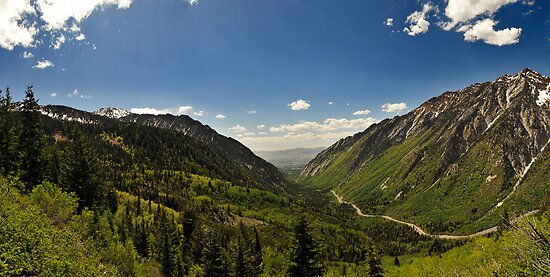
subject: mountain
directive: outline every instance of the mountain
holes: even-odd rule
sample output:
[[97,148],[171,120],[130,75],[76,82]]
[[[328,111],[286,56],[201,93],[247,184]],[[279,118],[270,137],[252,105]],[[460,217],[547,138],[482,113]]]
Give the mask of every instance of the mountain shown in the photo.
[[259,156],[263,158],[276,166],[280,168],[297,168],[301,169],[318,154],[326,148],[324,147],[320,147],[318,148],[299,148],[283,150],[275,151],[256,151],[255,153]]
[[130,115],[131,113],[123,109],[108,107],[110,108],[101,108],[93,113],[95,114],[111,118],[116,119],[117,119]]
[[530,69],[525,69],[517,74],[503,76],[492,82],[477,83],[461,90],[444,93],[427,101],[407,114],[382,121],[355,135],[342,139],[322,152],[305,167],[300,174],[300,180],[313,186],[333,189],[365,210],[374,213],[383,213],[418,223],[430,230],[461,233],[493,225],[505,209],[516,214],[537,208],[544,195],[550,195],[549,151],[546,147],[550,138],[550,79]]
[[207,125],[204,125],[186,115],[175,116],[173,115],[149,115],[132,114],[118,119],[123,122],[133,123],[171,130],[179,132],[194,138],[209,146],[212,150],[229,160],[247,169],[259,180],[274,187],[279,187],[284,183],[284,179],[283,175],[276,167],[257,156],[249,149],[239,142],[232,138],[221,135]]
[[55,105],[46,105],[41,108],[41,113],[54,119],[90,124],[106,125],[129,124],[144,126],[182,133],[187,137],[191,138],[203,145],[216,154],[239,168],[239,170],[250,176],[254,183],[260,184],[271,189],[280,189],[285,181],[281,172],[274,166],[258,157],[249,149],[234,139],[220,135],[208,126],[201,123],[185,115],[176,116],[168,115],[145,115],[133,114],[121,109],[113,108],[103,108],[93,113],[79,110],[68,107]]

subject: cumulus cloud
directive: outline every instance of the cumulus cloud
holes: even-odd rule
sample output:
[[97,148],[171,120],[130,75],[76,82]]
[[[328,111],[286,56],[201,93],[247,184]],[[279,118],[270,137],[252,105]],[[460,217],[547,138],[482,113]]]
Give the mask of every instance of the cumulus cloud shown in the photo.
[[81,33],[79,34],[74,38],[78,41],[81,41],[86,39],[86,38],[84,34]]
[[287,106],[289,106],[292,110],[296,111],[301,110],[305,110],[309,109],[310,105],[308,102],[300,99],[288,104]]
[[93,11],[99,8],[103,8],[114,4],[119,9],[126,9],[130,7],[132,0],[96,0],[78,1],[56,0],[36,0],[37,9],[41,14],[40,18],[45,22],[44,29],[49,30],[59,30],[65,27],[67,22],[72,18],[77,24],[91,15]]
[[226,116],[222,114],[218,114],[214,117],[217,119],[223,120],[227,117]]
[[330,118],[326,119],[321,123],[312,121],[301,121],[297,123],[293,124],[282,124],[276,127],[272,127],[268,130],[271,132],[286,132],[295,133],[307,131],[328,132],[345,129],[364,129],[377,122],[374,118],[368,117],[369,118],[354,119],[350,120],[345,118],[338,119],[334,118]]
[[60,49],[61,45],[65,43],[66,41],[66,40],[65,36],[61,33],[55,40],[51,45],[51,47],[57,50]]
[[240,136],[239,141],[256,151],[264,151],[283,150],[288,149],[290,144],[294,147],[302,147],[306,148],[317,147],[325,147],[334,143],[340,139],[354,134],[354,131],[344,131],[342,132],[320,133],[309,132],[298,134],[290,134],[267,136],[263,136],[267,134],[260,132],[257,134],[260,136]]
[[466,41],[472,42],[480,40],[488,44],[492,45],[501,46],[515,44],[519,42],[519,37],[522,31],[522,28],[508,28],[498,31],[494,29],[494,25],[498,23],[492,19],[488,18],[487,19],[481,20],[477,22],[472,26],[461,28],[461,30],[465,30],[464,35],[465,42]]
[[188,0],[186,1],[190,4],[188,5],[194,6],[192,5],[197,5],[199,1],[200,0]]
[[57,95],[57,93],[55,92],[53,92],[49,95],[52,97],[56,97]]
[[519,0],[487,0],[483,1],[477,0],[449,0],[445,9],[445,15],[451,20],[443,25],[445,30],[450,30],[454,27],[458,25],[466,23],[474,19],[480,15],[492,15],[499,9],[503,6],[513,3],[517,2]]
[[328,104],[329,105],[333,105],[333,101],[329,101]]
[[[11,51],[16,46],[21,46],[25,48],[34,47],[40,42],[36,39],[41,34],[45,37],[50,37],[55,36],[51,45],[52,48],[59,49],[66,39],[63,33],[67,32],[71,32],[75,33],[80,31],[78,25],[83,20],[89,17],[95,10],[104,8],[108,6],[115,6],[119,9],[125,9],[129,8],[133,0],[31,0],[2,0],[0,3],[0,47]],[[77,38],[83,39],[84,37],[79,35]],[[68,22],[73,24],[67,27]]]
[[425,3],[421,11],[416,11],[407,17],[405,23],[410,23],[409,27],[405,27],[403,31],[410,36],[416,36],[416,35],[428,32],[430,24],[427,19],[427,13],[431,11],[434,7],[429,3]]
[[22,57],[25,59],[29,59],[34,57],[34,55],[30,52],[25,51],[24,53],[23,51]]
[[362,115],[367,115],[371,113],[371,111],[367,109],[363,110],[359,110],[353,113],[353,115],[357,115],[355,116]]
[[[236,133],[236,137],[243,143],[254,150],[277,150],[288,149],[290,144],[293,147],[324,147],[329,145],[344,137],[354,134],[367,128],[378,121],[374,118],[368,117],[366,118],[353,119],[341,118],[328,118],[320,122],[312,121],[300,121],[296,123],[282,124],[268,128],[269,132],[261,131],[254,134],[247,132],[245,128],[239,125],[229,128]],[[268,129],[262,124],[257,126],[258,130]]]
[[443,18],[439,10],[439,6],[431,3],[433,2],[424,3],[421,11],[416,11],[407,17],[406,22],[411,24],[402,30],[412,37],[429,31],[430,24],[428,17],[430,13],[434,13],[433,17],[438,19],[438,24],[443,30],[463,33],[465,41],[469,42],[478,41],[482,41],[486,44],[500,46],[515,44],[519,42],[522,28],[512,27],[499,30],[494,27],[499,23],[495,16],[498,10],[507,5],[518,3],[529,6],[534,5],[534,1],[530,0],[446,0],[443,5],[445,5]]
[[205,115],[206,113],[203,111],[199,111],[197,112],[193,112],[193,114],[200,117]]
[[67,94],[67,97],[71,98],[74,97],[78,97],[80,95],[77,89],[74,90],[74,91]]
[[244,127],[240,125],[236,125],[228,129],[238,134],[243,134],[247,132],[247,129]]
[[257,113],[257,111],[255,110],[249,110],[246,112],[250,115],[253,115]]
[[39,31],[33,23],[24,18],[28,15],[35,15],[35,10],[29,0],[2,0],[0,3],[0,47],[11,51],[16,46],[33,47],[34,37]]
[[191,114],[193,110],[193,106],[179,106],[181,107],[173,108],[166,108],[160,109],[147,107],[143,108],[131,108],[130,112],[137,114],[143,114],[162,115],[168,114],[177,115],[183,115],[183,114],[187,115]]
[[387,18],[384,23],[386,26],[393,26],[393,23],[394,19],[392,18]]
[[50,67],[54,67],[54,65],[51,61],[44,59],[45,60],[38,61],[38,63],[32,67],[35,69],[44,69]]
[[407,103],[386,103],[381,106],[382,110],[382,111],[391,113],[395,112],[399,112],[407,109],[408,108],[406,104]]

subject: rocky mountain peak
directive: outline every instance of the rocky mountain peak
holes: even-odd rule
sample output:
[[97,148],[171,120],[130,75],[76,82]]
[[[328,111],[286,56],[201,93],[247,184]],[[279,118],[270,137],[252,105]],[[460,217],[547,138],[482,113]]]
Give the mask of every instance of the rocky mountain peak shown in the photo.
[[101,108],[93,113],[97,115],[104,116],[115,119],[118,119],[127,116],[131,114],[130,112],[123,109],[110,107],[106,107],[108,108]]

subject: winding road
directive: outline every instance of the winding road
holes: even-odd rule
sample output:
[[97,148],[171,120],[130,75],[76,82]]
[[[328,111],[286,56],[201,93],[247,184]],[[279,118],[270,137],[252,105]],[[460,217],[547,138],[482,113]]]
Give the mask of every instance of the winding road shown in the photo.
[[[333,189],[331,191],[340,204],[347,204],[354,208],[359,216],[371,218],[381,218],[401,224],[406,225],[414,229],[414,231],[423,236],[440,239],[451,240],[471,239],[472,238],[489,234],[497,231],[497,226],[492,227],[472,234],[466,235],[453,235],[435,234],[431,234],[426,232],[418,226],[412,223],[399,220],[393,218],[389,216],[383,215],[364,214],[361,209],[354,204],[345,200],[342,196],[338,195]],[[520,219],[534,214],[538,212],[538,210],[534,210],[512,220],[511,223],[515,223]]]

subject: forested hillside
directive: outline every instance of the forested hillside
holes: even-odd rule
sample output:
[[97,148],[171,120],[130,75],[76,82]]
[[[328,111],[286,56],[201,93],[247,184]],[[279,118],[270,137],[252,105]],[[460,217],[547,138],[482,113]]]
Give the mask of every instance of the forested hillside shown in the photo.
[[[429,262],[430,255],[443,255],[449,250],[468,243],[464,241],[443,241],[421,236],[408,227],[376,219],[357,218],[351,207],[330,201],[323,192],[292,184],[287,187],[287,192],[274,192],[252,181],[250,176],[197,140],[174,131],[105,119],[94,122],[67,120],[67,116],[55,119],[41,114],[33,89],[29,87],[22,102],[14,104],[8,89],[2,93],[0,109],[0,249],[0,275],[13,276],[342,276],[377,276],[400,271],[398,264],[409,267],[412,260]],[[520,260],[521,269],[539,273]],[[547,229],[537,229],[546,237]],[[501,233],[507,232],[503,225]]]
[[312,186],[326,189],[331,188],[369,213],[384,214],[415,223],[432,232],[451,234],[466,234],[494,226],[505,209],[519,215],[536,209],[544,196],[550,194],[550,185],[548,159],[550,136],[550,99],[545,97],[550,87],[550,78],[527,68],[514,75],[504,75],[491,82],[477,83],[457,91],[446,92],[425,102],[407,114],[384,120],[355,135],[342,139],[321,153],[305,167],[301,174],[301,181]]

